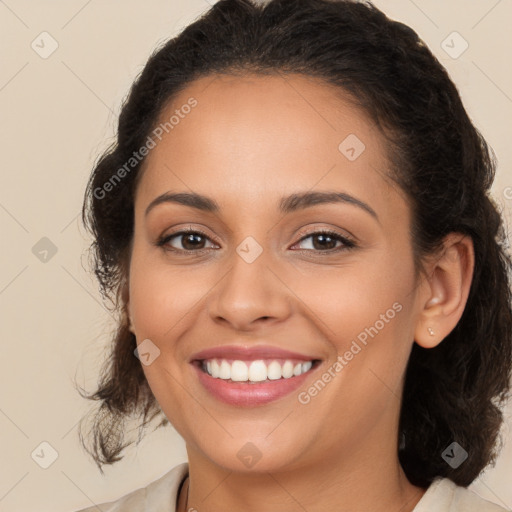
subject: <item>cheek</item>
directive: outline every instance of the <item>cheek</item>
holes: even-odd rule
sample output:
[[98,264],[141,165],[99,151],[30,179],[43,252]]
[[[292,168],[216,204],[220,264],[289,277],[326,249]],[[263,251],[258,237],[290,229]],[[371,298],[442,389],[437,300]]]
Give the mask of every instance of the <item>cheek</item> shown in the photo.
[[130,305],[133,317],[139,336],[161,338],[166,336],[176,324],[195,308],[201,307],[201,299],[205,297],[209,288],[207,279],[204,279],[204,272],[193,270],[184,266],[180,267],[167,265],[158,262],[150,261],[134,253],[130,269]]
[[[412,261],[405,257],[398,258],[390,252],[378,251],[380,252],[366,255],[359,260],[356,255],[349,265],[322,269],[318,268],[301,274],[300,280],[295,275],[293,290],[303,303],[305,312],[309,311],[310,316],[317,319],[316,323],[321,326],[327,338],[337,340],[342,345],[376,323],[383,333],[385,324],[387,332],[391,330],[389,326],[394,322],[396,328],[404,326],[399,322],[395,322],[406,308],[413,296],[413,272]],[[399,308],[402,312],[398,313]]]
[[351,349],[353,340],[362,348],[358,356],[363,372],[370,377],[366,384],[376,396],[381,392],[385,397],[391,389],[398,394],[401,379],[412,344],[411,331],[411,316],[414,298],[414,271],[412,259],[404,255],[400,256],[390,251],[388,257],[384,256],[380,262],[369,269],[366,279],[361,278],[359,287],[354,282],[351,307],[347,312],[348,318],[353,318],[350,334]]
[[370,255],[367,261],[360,260],[352,266],[338,269],[331,275],[304,282],[304,286],[309,283],[309,294],[306,287],[297,290],[297,295],[307,297],[307,307],[315,312],[318,319],[314,322],[322,330],[321,336],[329,343],[334,361],[341,356],[340,366],[333,372],[343,376],[331,389],[333,400],[338,401],[342,395],[344,404],[351,404],[356,412],[360,399],[379,401],[387,397],[390,389],[398,391],[400,381],[412,344],[411,316],[414,297],[414,271],[412,259],[405,253],[398,257],[396,251]]
[[410,336],[410,314],[412,307],[413,266],[405,257],[401,260],[381,254],[380,258],[371,258],[367,263],[339,270],[334,278],[317,280],[314,293],[307,294],[309,308],[319,316],[315,323],[323,330],[321,336],[329,343],[333,356],[324,371],[334,375],[329,384],[317,400],[317,407],[337,405],[330,414],[335,425],[348,416],[359,419],[365,424],[373,424],[390,406],[394,406],[400,391],[400,384],[412,343]]

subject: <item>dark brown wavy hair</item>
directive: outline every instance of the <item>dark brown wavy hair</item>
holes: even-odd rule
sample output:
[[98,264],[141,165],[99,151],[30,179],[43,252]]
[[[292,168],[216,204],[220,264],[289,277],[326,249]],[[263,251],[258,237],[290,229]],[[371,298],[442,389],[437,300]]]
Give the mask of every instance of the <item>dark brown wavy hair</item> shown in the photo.
[[[200,17],[154,52],[131,88],[120,113],[115,143],[98,158],[87,186],[81,220],[93,235],[91,254],[103,297],[112,302],[118,321],[110,353],[103,366],[97,391],[82,396],[99,402],[85,435],[87,416],[79,426],[79,438],[100,469],[121,459],[123,450],[135,441],[135,436],[127,436],[128,419],[136,419],[140,435],[156,417],[161,420],[155,429],[168,423],[150,389],[138,359],[134,356],[135,336],[128,330],[126,283],[133,229],[134,195],[142,159],[106,194],[104,185],[146,142],[168,101],[198,78],[214,74],[291,73],[315,77],[335,86],[371,117],[387,140],[394,179],[407,195],[412,213],[413,248],[417,270],[422,268],[423,258],[440,248],[444,236],[454,231],[471,237],[475,246],[475,266],[470,292],[462,318],[450,334],[437,347],[427,350],[414,343],[406,371],[398,432],[399,460],[411,484],[427,487],[436,476],[447,477],[461,486],[468,486],[488,464],[495,463],[504,402],[509,398],[512,361],[511,260],[506,251],[505,232],[501,216],[489,194],[496,167],[496,157],[466,113],[457,89],[444,68],[411,27],[390,19],[370,3],[345,0],[272,0],[263,4],[245,0],[221,0]],[[468,459],[455,469],[444,461],[441,454],[455,440],[468,452]]]

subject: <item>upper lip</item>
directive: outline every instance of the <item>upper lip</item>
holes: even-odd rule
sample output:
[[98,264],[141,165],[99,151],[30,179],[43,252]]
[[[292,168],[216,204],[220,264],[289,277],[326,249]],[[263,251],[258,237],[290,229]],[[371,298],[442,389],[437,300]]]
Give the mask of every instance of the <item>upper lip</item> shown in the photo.
[[311,356],[268,345],[261,345],[248,347],[237,345],[225,345],[206,349],[194,354],[190,360],[192,361],[196,360],[219,359],[249,360],[268,359],[276,358],[277,359],[298,359],[308,361],[319,359]]

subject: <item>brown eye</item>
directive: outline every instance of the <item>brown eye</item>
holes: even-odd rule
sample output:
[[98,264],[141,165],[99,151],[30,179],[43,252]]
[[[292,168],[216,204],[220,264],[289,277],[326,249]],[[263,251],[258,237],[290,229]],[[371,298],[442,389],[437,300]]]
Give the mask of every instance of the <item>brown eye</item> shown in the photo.
[[[306,248],[305,251],[322,252],[332,251],[336,252],[339,250],[343,250],[355,247],[355,243],[343,236],[333,231],[317,231],[307,235],[300,240],[299,244],[309,239],[313,240],[309,244],[310,247]],[[342,245],[335,246],[338,242]]]
[[195,233],[189,233],[182,235],[180,235],[181,239],[181,244],[185,250],[190,250],[199,249],[204,247],[205,240],[203,236],[199,234]]
[[[199,231],[187,230],[189,231],[181,231],[166,236],[159,240],[157,245],[169,250],[188,252],[193,252],[200,251],[205,249],[205,243],[210,240],[207,235]],[[177,243],[173,240],[177,239]]]

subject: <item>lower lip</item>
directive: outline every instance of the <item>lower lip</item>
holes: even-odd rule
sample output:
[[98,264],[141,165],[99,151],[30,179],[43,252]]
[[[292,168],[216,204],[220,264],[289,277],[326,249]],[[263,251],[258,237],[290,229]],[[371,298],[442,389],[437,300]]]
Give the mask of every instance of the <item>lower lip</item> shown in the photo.
[[215,397],[220,400],[231,405],[248,407],[262,405],[272,402],[288,395],[299,388],[310,375],[315,368],[311,369],[306,373],[286,379],[280,379],[264,381],[256,383],[246,382],[237,382],[235,383],[218,378],[213,377],[203,371],[198,366],[193,365],[203,386]]

